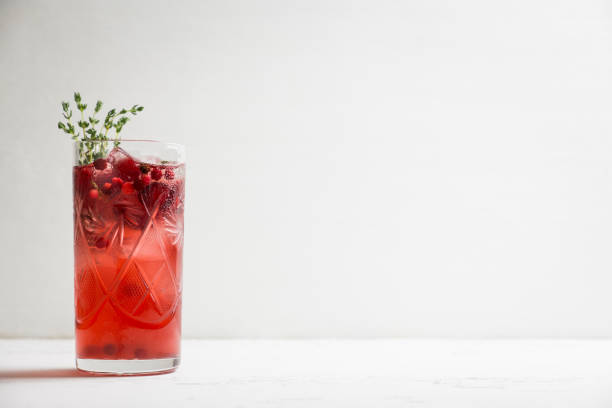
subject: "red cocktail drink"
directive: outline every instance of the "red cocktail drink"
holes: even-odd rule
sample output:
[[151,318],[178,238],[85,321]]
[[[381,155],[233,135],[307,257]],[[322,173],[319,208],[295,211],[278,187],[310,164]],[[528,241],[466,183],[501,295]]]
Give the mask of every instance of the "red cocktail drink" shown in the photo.
[[[177,367],[180,356],[183,226],[185,169],[180,146],[146,141],[126,141],[87,165],[76,165],[73,170],[74,190],[75,307],[76,311],[76,348],[78,368],[87,371],[127,374],[170,371]],[[129,155],[130,147],[143,154]],[[167,162],[163,157],[174,156]]]

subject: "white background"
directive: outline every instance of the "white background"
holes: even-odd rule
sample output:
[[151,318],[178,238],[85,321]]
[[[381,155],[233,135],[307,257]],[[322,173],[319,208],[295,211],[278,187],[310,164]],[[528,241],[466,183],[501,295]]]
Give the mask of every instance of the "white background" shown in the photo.
[[236,1],[134,2],[4,1],[0,2],[0,299],[2,336],[71,336],[73,324],[71,149],[69,138],[56,129],[61,102],[78,89],[91,105],[98,97],[111,106],[143,104],[146,111],[124,128],[124,137],[162,139],[188,145],[188,178],[185,257],[184,330],[185,337],[375,337],[398,336],[483,337],[612,337],[612,7],[602,0],[524,1]]

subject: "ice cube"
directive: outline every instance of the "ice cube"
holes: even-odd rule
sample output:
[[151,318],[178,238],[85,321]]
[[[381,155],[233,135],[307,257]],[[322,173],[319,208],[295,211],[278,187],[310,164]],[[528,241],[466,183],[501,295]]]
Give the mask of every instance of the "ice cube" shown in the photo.
[[108,161],[112,166],[114,175],[120,177],[125,181],[131,181],[138,178],[140,170],[135,160],[126,152],[122,149],[116,146],[110,153],[108,157]]

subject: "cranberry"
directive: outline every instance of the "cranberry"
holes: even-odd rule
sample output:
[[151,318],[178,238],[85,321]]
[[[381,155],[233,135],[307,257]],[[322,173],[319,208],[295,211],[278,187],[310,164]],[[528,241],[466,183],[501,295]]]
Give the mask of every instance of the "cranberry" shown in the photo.
[[162,171],[158,168],[153,168],[151,171],[151,178],[156,181],[157,181],[161,179],[163,175]]
[[99,194],[99,193],[97,189],[90,189],[88,195],[90,199],[94,200],[98,198]]
[[104,345],[103,350],[104,354],[109,355],[113,355],[116,353],[117,349],[117,347],[113,344],[109,344],[111,343]]
[[112,188],[112,184],[107,182],[105,184],[104,182],[102,189],[104,193],[108,193],[110,192]]
[[147,175],[143,175],[141,178],[142,182],[144,185],[145,186],[150,184],[151,182],[151,176]]
[[107,247],[108,243],[108,242],[104,237],[100,237],[96,242],[95,244],[97,248],[102,249]]
[[127,157],[119,161],[115,166],[119,173],[122,177],[129,180],[132,179],[137,178],[140,173],[140,169],[132,158]]
[[121,188],[122,193],[127,194],[133,193],[135,191],[134,184],[133,182],[124,182]]
[[122,186],[124,183],[122,179],[118,177],[113,177],[111,181],[112,189],[113,192],[117,192],[121,190]]
[[106,169],[107,165],[107,160],[102,158],[101,158],[94,160],[94,165],[95,169],[100,170],[102,170]]

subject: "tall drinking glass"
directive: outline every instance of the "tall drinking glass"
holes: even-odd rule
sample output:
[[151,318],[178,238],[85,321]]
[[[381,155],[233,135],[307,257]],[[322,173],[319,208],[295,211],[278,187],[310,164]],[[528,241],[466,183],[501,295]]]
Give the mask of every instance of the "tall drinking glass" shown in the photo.
[[76,361],[78,370],[97,373],[127,374],[161,373],[175,370],[180,361],[182,274],[183,220],[185,181],[184,149],[181,145],[151,141],[123,140],[116,146],[112,141],[75,142],[73,177],[74,217]]

